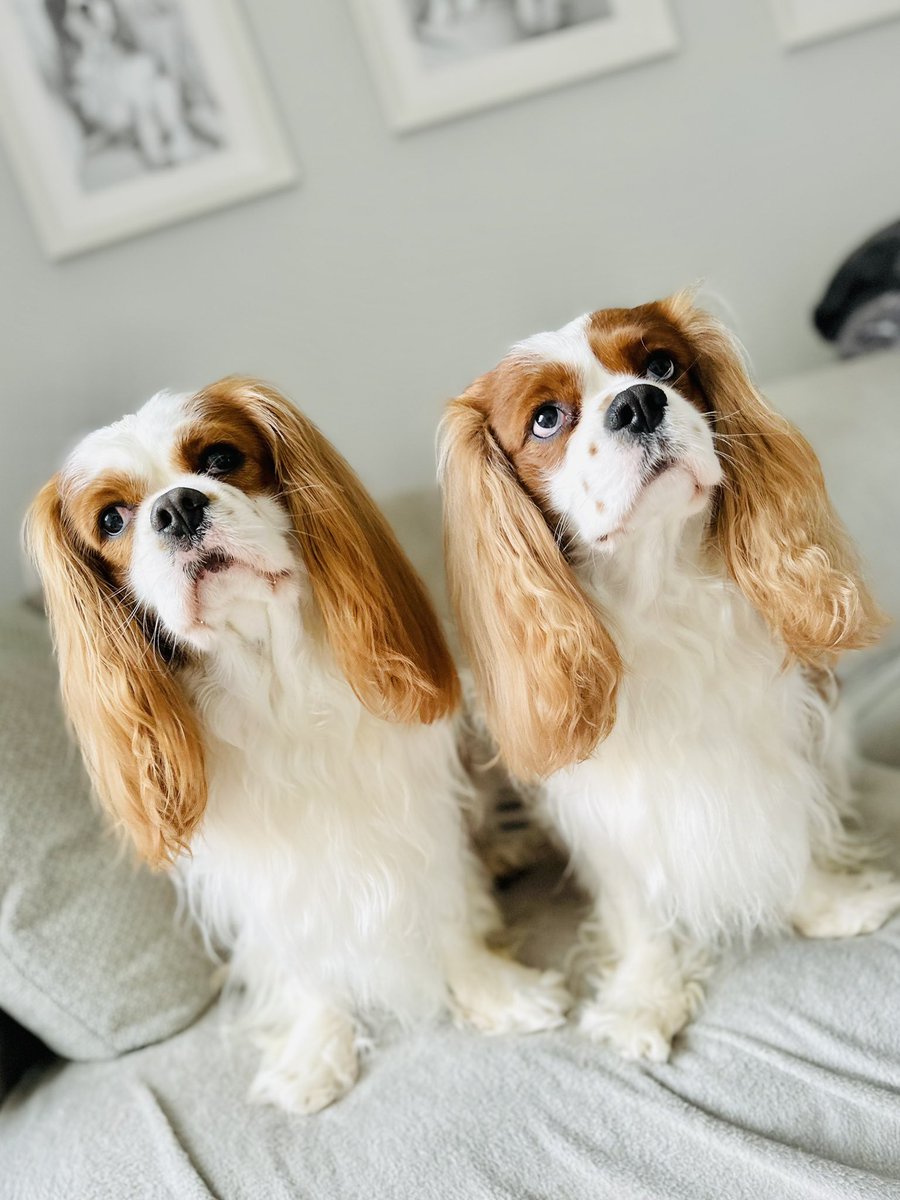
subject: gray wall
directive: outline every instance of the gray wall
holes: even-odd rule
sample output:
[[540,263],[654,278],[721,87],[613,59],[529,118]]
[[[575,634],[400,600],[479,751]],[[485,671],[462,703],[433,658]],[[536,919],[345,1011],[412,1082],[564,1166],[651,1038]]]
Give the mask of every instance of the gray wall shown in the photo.
[[385,126],[344,0],[252,0],[247,14],[306,179],[300,188],[168,229],[53,267],[42,258],[5,159],[0,159],[0,455],[0,594],[11,595],[22,588],[16,530],[28,498],[80,432],[117,416],[163,385],[191,388],[231,371],[262,374],[281,385],[318,421],[378,495],[427,483],[433,474],[433,434],[443,400],[494,361],[509,341],[593,307],[641,301],[701,277],[728,301],[761,375],[770,378],[820,362],[830,355],[809,328],[808,312],[839,255],[872,229],[900,215],[900,21],[790,54],[781,50],[764,0],[674,0],[684,50],[674,57],[398,139]]

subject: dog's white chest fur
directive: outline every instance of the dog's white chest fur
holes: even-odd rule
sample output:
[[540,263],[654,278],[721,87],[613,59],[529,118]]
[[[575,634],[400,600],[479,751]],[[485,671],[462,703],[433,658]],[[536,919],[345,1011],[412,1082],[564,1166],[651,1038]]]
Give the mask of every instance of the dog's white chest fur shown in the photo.
[[208,811],[184,872],[189,893],[203,920],[232,950],[233,972],[259,985],[260,975],[281,968],[342,997],[406,1012],[443,1003],[432,932],[444,917],[457,916],[463,889],[434,889],[432,866],[438,855],[462,855],[460,823],[447,782],[454,777],[455,752],[450,722],[411,726],[390,724],[367,713],[316,639],[303,635],[296,598],[288,594],[280,604],[247,604],[236,620],[234,606],[229,607],[230,628],[217,653],[191,672],[189,683],[202,722],[210,767]]
[[665,539],[644,538],[628,549],[630,561],[597,570],[587,582],[612,621],[625,664],[615,727],[587,761],[553,775],[545,787],[545,803],[584,875],[602,889],[601,879],[639,869],[629,884],[642,893],[662,923],[675,922],[706,938],[725,932],[743,932],[784,919],[804,877],[810,854],[809,823],[822,804],[824,780],[811,755],[816,723],[827,719],[823,706],[798,669],[783,669],[783,653],[745,599],[724,576],[706,573],[697,553],[667,556]]

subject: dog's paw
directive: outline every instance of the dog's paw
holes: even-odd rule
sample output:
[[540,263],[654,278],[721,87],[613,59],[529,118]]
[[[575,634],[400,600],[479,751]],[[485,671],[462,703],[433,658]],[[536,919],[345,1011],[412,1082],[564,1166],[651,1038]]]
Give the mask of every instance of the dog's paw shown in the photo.
[[601,1002],[595,1001],[586,1005],[581,1012],[578,1024],[579,1030],[591,1040],[610,1044],[625,1058],[663,1062],[668,1059],[675,1030],[669,1030],[660,1013],[652,1010],[630,1010],[605,1007]]
[[652,1003],[644,1004],[619,1000],[611,1001],[602,997],[583,1005],[578,1022],[580,1031],[592,1040],[611,1044],[624,1058],[663,1062],[669,1059],[673,1039],[695,1015],[702,1002],[702,987],[696,980],[692,980],[663,997],[657,996]]
[[354,1032],[350,1022],[336,1022],[327,1034],[297,1046],[295,1037],[287,1037],[281,1049],[271,1046],[263,1056],[263,1061],[249,1089],[248,1098],[251,1102],[272,1105],[292,1113],[309,1115],[319,1112],[345,1095],[352,1087],[358,1077],[359,1063]]
[[805,888],[791,921],[799,933],[808,938],[845,938],[873,932],[882,926],[888,918],[900,909],[900,882],[885,871],[866,870],[856,873],[832,873],[818,872]]
[[451,983],[454,1014],[460,1020],[487,1034],[530,1033],[554,1028],[563,1024],[572,1001],[560,973],[553,970],[539,971],[493,954],[485,953],[474,961],[465,973],[454,978]]

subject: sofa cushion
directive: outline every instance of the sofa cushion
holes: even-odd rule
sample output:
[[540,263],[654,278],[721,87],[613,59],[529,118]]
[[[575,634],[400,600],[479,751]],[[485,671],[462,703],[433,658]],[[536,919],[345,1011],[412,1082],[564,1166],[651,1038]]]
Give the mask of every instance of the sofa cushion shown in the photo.
[[196,935],[176,921],[177,896],[169,879],[135,866],[110,835],[92,800],[77,750],[69,738],[57,698],[57,676],[44,617],[24,605],[0,611],[0,1007],[59,1054],[79,1060],[112,1056],[166,1037],[184,1028],[208,1006],[214,995],[213,968]]
[[[257,1051],[239,1035],[224,1043],[215,1010],[174,1039],[111,1062],[66,1065],[34,1074],[13,1093],[0,1113],[0,1160],[13,1179],[28,1180],[27,1200],[129,1200],[318,1197],[340,1200],[414,1197],[418,1200],[487,1200],[491,1198],[656,1200],[744,1198],[790,1200],[895,1200],[900,1193],[897,1080],[900,1076],[900,1023],[896,1018],[900,915],[875,934],[844,941],[771,938],[716,965],[703,1011],[678,1039],[670,1063],[631,1063],[580,1035],[574,1025],[529,1037],[487,1037],[443,1023],[377,1041],[356,1087],[334,1107],[305,1118],[245,1102]],[[578,899],[551,874],[537,873],[519,881],[504,897],[527,959],[557,962],[571,949]],[[861,782],[866,807],[898,833],[900,772],[866,769]]]

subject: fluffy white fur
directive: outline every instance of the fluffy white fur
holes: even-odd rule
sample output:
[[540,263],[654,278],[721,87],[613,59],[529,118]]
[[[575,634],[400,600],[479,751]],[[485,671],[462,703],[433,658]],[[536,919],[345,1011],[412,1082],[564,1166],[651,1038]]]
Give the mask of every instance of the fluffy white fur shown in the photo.
[[[131,552],[127,576],[127,607],[182,651],[176,672],[199,724],[208,781],[207,809],[176,869],[192,910],[209,939],[229,952],[231,982],[243,997],[244,1021],[263,1055],[252,1096],[298,1112],[314,1112],[342,1095],[357,1077],[359,1020],[386,1015],[405,1020],[433,1016],[445,1009],[489,1033],[545,1029],[561,1023],[567,999],[558,976],[531,971],[486,949],[482,938],[497,924],[494,905],[467,846],[461,810],[469,792],[457,756],[452,718],[413,724],[388,721],[366,709],[339,668],[325,638],[287,508],[278,494],[248,494],[225,479],[185,473],[173,465],[175,448],[197,417],[195,398],[160,394],[135,414],[85,439],[62,471],[62,493],[76,497],[112,471],[142,482],[143,498],[129,509]],[[154,500],[177,486],[199,489],[211,500],[201,536],[176,551],[150,525]],[[231,557],[229,568],[196,572],[197,564],[214,549]],[[55,622],[67,620],[58,600]]]
[[[728,574],[706,535],[730,443],[715,441],[711,418],[678,391],[678,378],[661,383],[668,404],[657,435],[637,440],[606,429],[603,419],[615,396],[647,378],[606,368],[588,339],[589,317],[515,346],[510,355],[525,384],[547,365],[568,364],[580,382],[581,402],[561,460],[545,471],[541,494],[579,586],[602,617],[622,661],[614,724],[586,758],[551,773],[539,789],[538,807],[567,852],[596,909],[588,926],[601,939],[593,966],[597,995],[582,1008],[581,1028],[592,1037],[609,1041],[628,1057],[667,1058],[672,1039],[698,1007],[709,953],[723,939],[792,924],[809,937],[849,936],[875,929],[900,905],[900,884],[860,865],[861,849],[846,835],[843,820],[851,811],[842,733],[805,667],[785,664],[785,648]],[[448,527],[451,583],[457,594],[476,585],[472,570],[488,576],[484,592],[491,594],[490,568],[475,567],[464,546],[481,537],[507,540],[516,518],[503,511],[490,512],[476,531],[468,528],[463,473],[476,470],[459,449],[458,422],[475,406],[494,430],[502,427],[503,384],[486,375],[447,417],[442,468],[450,523],[463,517],[459,544]],[[507,434],[514,466],[519,443]],[[671,465],[655,477],[651,468],[664,461]],[[534,410],[554,397],[540,393]],[[542,689],[538,666],[532,689]]]

